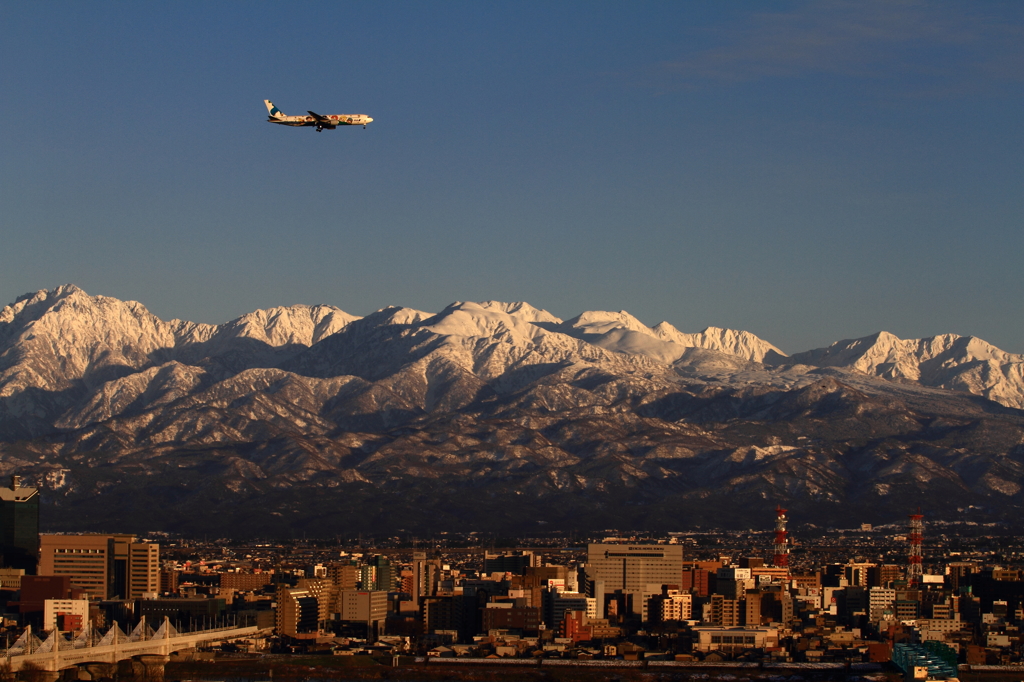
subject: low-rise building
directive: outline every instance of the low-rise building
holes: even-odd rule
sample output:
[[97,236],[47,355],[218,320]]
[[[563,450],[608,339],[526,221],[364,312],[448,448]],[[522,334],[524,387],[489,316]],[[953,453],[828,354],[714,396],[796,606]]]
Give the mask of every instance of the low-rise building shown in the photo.
[[89,612],[89,601],[85,599],[45,599],[43,613],[43,630],[48,631],[55,629],[63,631],[74,631],[79,630],[88,622]]
[[701,652],[723,651],[729,653],[755,648],[762,649],[779,646],[779,633],[777,628],[767,627],[754,628],[732,627],[694,627],[693,631],[694,637],[694,649]]

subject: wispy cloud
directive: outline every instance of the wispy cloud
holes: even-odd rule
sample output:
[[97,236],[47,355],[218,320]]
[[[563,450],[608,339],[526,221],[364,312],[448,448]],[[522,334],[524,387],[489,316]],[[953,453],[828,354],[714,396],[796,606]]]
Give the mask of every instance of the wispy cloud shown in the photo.
[[995,4],[934,3],[909,0],[816,0],[799,5],[788,12],[753,12],[726,29],[718,29],[717,45],[660,65],[659,71],[684,81],[743,81],[822,74],[868,79],[895,79],[916,81],[919,88],[958,88],[981,79],[1024,82],[1024,24],[1005,21]]

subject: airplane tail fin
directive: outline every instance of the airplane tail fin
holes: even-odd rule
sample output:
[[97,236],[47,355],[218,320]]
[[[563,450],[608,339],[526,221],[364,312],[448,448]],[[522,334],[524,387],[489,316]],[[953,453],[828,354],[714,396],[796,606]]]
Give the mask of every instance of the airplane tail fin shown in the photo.
[[276,119],[280,119],[285,118],[285,114],[278,109],[270,100],[264,100],[266,106],[270,117]]

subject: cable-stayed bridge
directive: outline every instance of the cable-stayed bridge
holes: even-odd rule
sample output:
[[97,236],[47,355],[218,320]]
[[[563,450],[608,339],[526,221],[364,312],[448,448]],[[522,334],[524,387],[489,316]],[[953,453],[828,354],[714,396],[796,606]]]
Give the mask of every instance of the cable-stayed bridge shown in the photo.
[[153,631],[144,617],[130,634],[126,634],[116,622],[104,635],[87,625],[76,637],[54,629],[42,640],[28,628],[13,645],[0,653],[0,665],[6,664],[13,673],[26,668],[49,672],[55,681],[61,670],[78,666],[95,678],[109,675],[109,667],[131,658],[145,666],[148,678],[162,678],[163,666],[172,652],[195,648],[199,645],[253,636],[265,632],[256,626],[230,626],[183,633],[177,631],[166,617],[158,630]]

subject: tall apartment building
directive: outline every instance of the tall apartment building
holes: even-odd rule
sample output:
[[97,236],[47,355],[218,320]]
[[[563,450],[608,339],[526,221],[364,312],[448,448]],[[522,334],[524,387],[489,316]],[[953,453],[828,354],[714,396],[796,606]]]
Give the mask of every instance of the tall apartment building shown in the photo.
[[765,625],[773,622],[782,623],[787,623],[792,619],[794,611],[793,599],[788,589],[779,589],[768,586],[763,586],[759,588],[748,590],[741,603],[744,619],[742,624],[749,626]]
[[723,627],[735,627],[743,624],[742,620],[745,613],[741,610],[742,600],[727,598],[718,594],[711,596],[708,622],[712,625]]
[[123,559],[123,554],[127,553],[128,557],[127,566],[128,582],[126,598],[141,598],[148,595],[153,596],[159,594],[160,576],[159,545],[154,543],[129,541],[124,543],[115,543],[115,569]]
[[339,588],[327,578],[300,578],[296,586],[297,589],[304,590],[311,596],[317,600],[318,606],[317,622],[323,622],[331,619],[332,614],[339,612]]
[[83,589],[93,599],[136,598],[158,594],[160,585],[159,544],[135,541],[134,535],[40,535],[40,552],[39,575],[69,576],[72,587]]
[[872,587],[869,591],[869,616],[872,622],[876,622],[884,618],[890,620],[895,617],[895,610],[894,606],[897,596],[895,589],[880,587]]
[[665,593],[660,601],[660,619],[662,622],[669,621],[680,621],[692,619],[693,611],[693,594],[672,589],[668,589]]
[[899,580],[902,576],[903,570],[900,565],[892,564],[882,564],[868,569],[868,579],[870,587],[891,587],[895,581]]
[[11,487],[0,488],[0,549],[4,566],[34,572],[37,565],[39,550],[39,494],[37,488],[21,486],[21,476],[11,476]]
[[327,577],[342,590],[356,590],[360,577],[360,567],[351,562],[344,563],[338,562],[327,565]]
[[679,585],[682,576],[683,550],[682,545],[629,545],[592,543],[588,547],[588,558],[586,566],[587,578],[593,585],[594,597],[598,598],[600,612],[608,595],[619,593],[627,598],[627,606],[633,613],[641,614],[644,606],[644,594],[650,585]]
[[414,552],[412,564],[413,578],[413,585],[412,600],[415,607],[419,608],[424,598],[436,595],[441,571],[441,562],[437,559],[428,559],[425,552]]
[[318,600],[307,589],[289,588],[283,586],[278,589],[277,596],[276,621],[275,625],[277,634],[281,636],[297,638],[315,638],[319,633],[319,624],[320,606]]
[[872,571],[878,572],[878,565],[873,563],[855,562],[850,562],[844,566],[844,575],[847,581],[850,586],[858,586],[867,588],[870,584],[869,577]]

